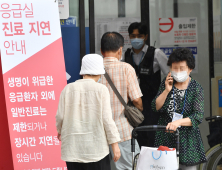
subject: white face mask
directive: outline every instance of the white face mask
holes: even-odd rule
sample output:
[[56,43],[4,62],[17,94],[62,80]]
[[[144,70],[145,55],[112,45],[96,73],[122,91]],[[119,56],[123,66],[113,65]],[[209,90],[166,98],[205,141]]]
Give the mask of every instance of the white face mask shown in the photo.
[[171,74],[174,79],[178,82],[185,82],[189,76],[187,73],[187,71],[177,72],[171,71]]

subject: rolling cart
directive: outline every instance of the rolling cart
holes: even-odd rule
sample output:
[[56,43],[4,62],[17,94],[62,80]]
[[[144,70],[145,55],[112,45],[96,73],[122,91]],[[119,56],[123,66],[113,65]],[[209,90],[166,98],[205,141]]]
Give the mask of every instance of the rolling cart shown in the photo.
[[[136,166],[137,160],[139,156],[139,155],[138,153],[135,157],[135,139],[136,139],[138,135],[137,132],[140,131],[166,131],[166,126],[158,125],[151,125],[149,126],[144,126],[136,127],[132,132],[131,146],[132,158],[133,167],[132,170],[136,170]],[[179,144],[180,146],[179,141],[179,131],[178,129],[174,132],[175,136],[176,140],[175,139],[176,143],[176,152],[177,156],[178,166],[179,167]],[[181,169],[177,169],[179,170]]]

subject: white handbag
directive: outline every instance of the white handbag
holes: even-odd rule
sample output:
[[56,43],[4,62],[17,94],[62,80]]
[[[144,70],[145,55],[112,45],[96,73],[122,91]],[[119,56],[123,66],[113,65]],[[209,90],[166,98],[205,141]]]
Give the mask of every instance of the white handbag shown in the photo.
[[136,170],[173,170],[177,170],[178,168],[178,162],[177,157],[176,150],[168,151],[160,151],[156,150],[159,148],[146,147],[142,147],[137,164],[137,166]]

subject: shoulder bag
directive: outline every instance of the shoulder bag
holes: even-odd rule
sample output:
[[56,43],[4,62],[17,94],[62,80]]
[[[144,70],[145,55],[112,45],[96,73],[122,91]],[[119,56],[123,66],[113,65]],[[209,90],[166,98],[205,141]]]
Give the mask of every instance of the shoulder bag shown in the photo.
[[112,81],[106,71],[105,75],[104,75],[109,84],[118,98],[119,100],[125,108],[124,115],[125,113],[125,116],[130,124],[134,127],[136,127],[140,125],[143,121],[144,120],[144,116],[141,111],[134,106],[133,106],[130,104],[127,105],[126,103],[116,88]]

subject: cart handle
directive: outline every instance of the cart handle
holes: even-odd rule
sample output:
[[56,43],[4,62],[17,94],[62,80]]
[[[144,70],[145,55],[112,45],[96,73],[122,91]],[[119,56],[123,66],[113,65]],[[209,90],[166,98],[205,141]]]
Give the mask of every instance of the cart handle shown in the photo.
[[[131,147],[131,152],[133,152],[134,154],[135,150],[135,139],[137,138],[138,134],[135,132],[140,131],[166,131],[166,126],[158,125],[151,125],[149,126],[142,126],[134,128],[132,132]],[[177,129],[178,130],[174,131],[176,133],[174,133],[176,137],[176,147],[177,157],[179,157],[179,130]]]
[[222,116],[213,116],[211,117],[206,117],[205,120],[207,121],[218,120],[222,120]]

